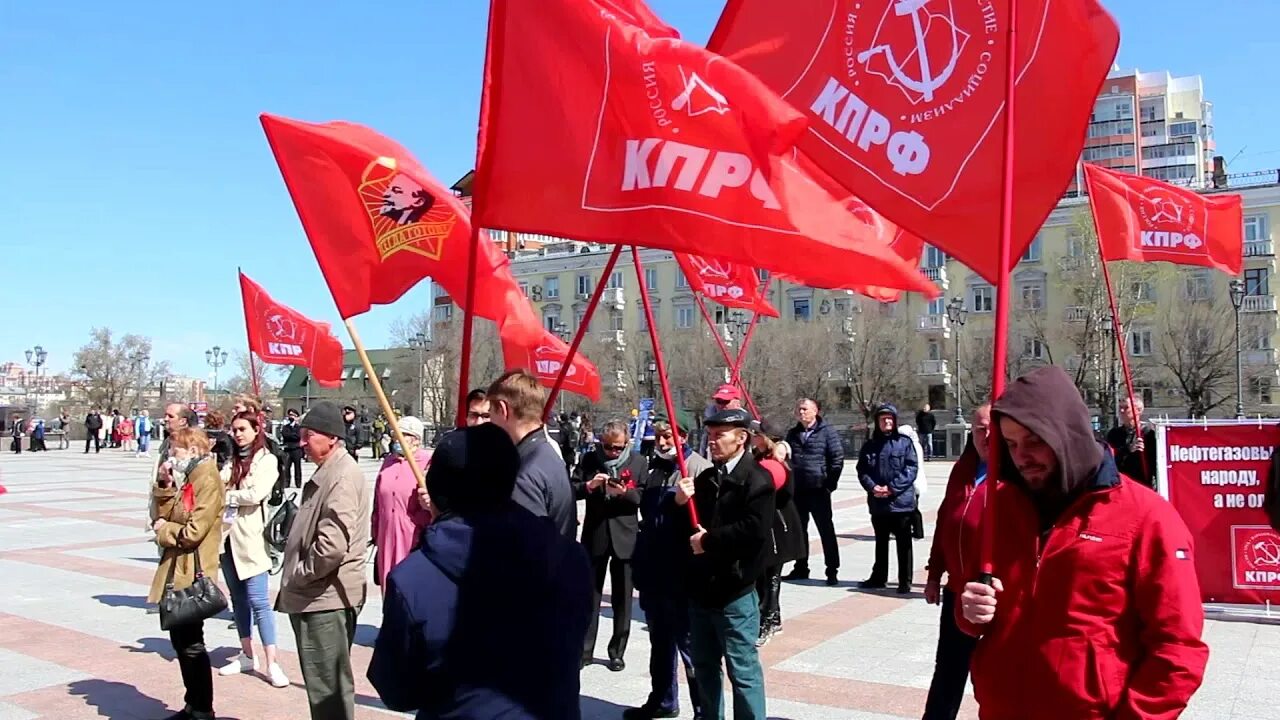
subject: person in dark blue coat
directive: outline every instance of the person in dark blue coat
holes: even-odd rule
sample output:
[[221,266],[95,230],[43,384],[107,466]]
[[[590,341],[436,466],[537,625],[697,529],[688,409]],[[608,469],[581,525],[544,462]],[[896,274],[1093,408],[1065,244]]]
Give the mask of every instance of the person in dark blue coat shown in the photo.
[[859,585],[865,589],[886,588],[888,573],[888,546],[890,535],[894,537],[897,548],[898,578],[898,594],[910,593],[913,570],[912,535],[912,516],[918,505],[914,485],[919,464],[911,438],[898,432],[898,417],[896,407],[891,404],[882,404],[875,411],[875,430],[869,441],[862,447],[857,466],[859,480],[866,491],[875,534],[875,560],[870,577]]
[[511,498],[521,458],[501,427],[485,424],[450,432],[435,451],[425,480],[435,520],[424,533],[421,546],[390,573],[385,590],[384,615],[367,676],[389,709],[417,713],[418,720],[456,720],[499,717],[514,720],[579,719],[579,658],[591,613],[592,583],[587,557],[579,544],[562,536],[554,525],[517,505]]
[[802,537],[806,538],[802,551],[787,579],[801,580],[809,578],[808,549],[808,528],[811,515],[818,530],[822,544],[828,586],[835,586],[838,582],[840,551],[833,520],[832,494],[836,489],[844,464],[844,448],[836,428],[825,421],[820,415],[820,407],[814,399],[802,398],[797,405],[797,424],[787,433],[786,440],[791,449],[791,465],[794,482],[794,503],[798,512]]

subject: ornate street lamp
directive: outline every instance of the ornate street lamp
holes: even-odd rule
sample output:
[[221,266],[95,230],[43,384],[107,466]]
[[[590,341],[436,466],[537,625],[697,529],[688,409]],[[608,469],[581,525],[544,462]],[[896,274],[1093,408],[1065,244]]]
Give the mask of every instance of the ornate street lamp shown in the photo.
[[431,341],[423,332],[419,332],[409,339],[409,345],[413,348],[417,349],[418,355],[418,415],[420,419],[425,418],[424,373],[424,352],[430,348]]
[[1236,398],[1235,413],[1237,419],[1244,419],[1243,396],[1241,340],[1240,325],[1240,312],[1247,293],[1246,283],[1238,279],[1231,280],[1228,287],[1230,300],[1234,309],[1234,322],[1236,365]]
[[222,350],[220,346],[216,345],[206,351],[206,362],[213,368],[214,380],[213,394],[216,395],[218,391],[218,370],[226,364],[228,357],[228,353]]
[[963,424],[963,417],[961,405],[961,390],[960,375],[961,371],[960,346],[960,329],[965,325],[968,312],[964,305],[964,300],[958,296],[952,299],[946,306],[946,314],[953,328],[955,340],[955,423]]

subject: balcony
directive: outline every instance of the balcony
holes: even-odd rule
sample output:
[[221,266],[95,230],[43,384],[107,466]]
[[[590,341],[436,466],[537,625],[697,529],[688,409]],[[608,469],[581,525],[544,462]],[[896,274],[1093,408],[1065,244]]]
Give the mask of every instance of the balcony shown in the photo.
[[602,296],[601,301],[604,307],[610,309],[620,311],[624,310],[626,306],[625,292],[623,288],[606,288]]
[[599,340],[602,345],[611,346],[619,350],[626,348],[626,335],[624,331],[620,330],[609,330],[599,333]]
[[920,362],[917,374],[921,376],[940,376],[949,381],[950,374],[948,368],[948,362],[945,360],[926,360]]
[[1274,245],[1272,241],[1253,241],[1244,243],[1244,257],[1265,257],[1274,256]]
[[1071,306],[1064,309],[1064,322],[1072,323],[1087,322],[1090,317],[1090,308],[1083,306]]
[[1276,296],[1272,295],[1248,295],[1243,298],[1243,302],[1241,308],[1242,312],[1249,313],[1276,312],[1277,308]]
[[938,267],[929,267],[921,268],[921,271],[924,276],[937,285],[944,291],[948,288],[948,279],[945,267],[940,266]]
[[917,331],[924,333],[941,333],[943,337],[949,337],[950,329],[950,324],[946,315],[940,314],[928,314],[918,317]]
[[1250,366],[1274,366],[1280,364],[1280,352],[1275,349],[1254,349],[1252,350],[1244,350],[1242,360],[1243,364]]
[[1082,256],[1065,256],[1058,259],[1058,265],[1061,272],[1066,273],[1074,273],[1091,269],[1090,258]]

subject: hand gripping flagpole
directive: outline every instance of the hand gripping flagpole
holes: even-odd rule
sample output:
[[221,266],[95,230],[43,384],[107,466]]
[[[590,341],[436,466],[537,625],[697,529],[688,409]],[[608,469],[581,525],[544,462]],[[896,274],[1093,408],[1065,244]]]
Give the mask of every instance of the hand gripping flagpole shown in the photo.
[[[631,250],[640,294],[645,312],[646,320],[665,406],[671,426],[676,460],[681,479],[688,476],[674,405],[668,382],[665,361],[661,348],[657,327],[653,316],[651,304],[638,249],[632,245]],[[700,527],[696,506],[692,498],[686,504],[693,527]]]
[[607,285],[607,280],[611,275],[624,247],[620,244],[615,246],[607,262],[600,279],[593,292],[557,377],[549,393],[543,412],[544,419],[548,417],[554,408],[556,401],[579,348],[584,339],[595,311]]
[[371,380],[377,399],[391,429],[393,437],[405,451],[404,456],[420,488],[425,488],[425,477],[422,470],[418,465],[413,453],[408,451],[408,446],[399,428],[396,415],[383,389],[379,376],[375,370],[359,337],[352,319],[344,319],[344,323],[362,363],[366,377]]
[[[1112,340],[1119,355],[1126,385],[1130,412],[1138,438],[1142,439],[1141,417],[1136,403],[1132,376],[1125,339],[1123,326],[1121,322],[1107,261],[1102,255],[1102,244],[1099,236],[1100,262],[1111,313],[1113,332]],[[1139,454],[1144,477],[1139,479],[1145,484],[1150,475],[1147,452],[1145,445],[1143,451]]]
[[730,383],[740,388],[754,416],[759,420],[760,416],[757,408],[741,380],[739,363],[740,359],[736,361],[730,354],[726,344],[718,331],[702,297],[695,291],[694,298],[712,335],[715,340],[730,373]]
[[[991,399],[993,404],[1005,390],[1008,346],[1008,325],[1011,296],[1009,291],[1014,199],[1014,164],[1016,65],[1016,46],[1017,0],[1009,0],[1008,26],[1006,35],[1005,84],[1001,216],[999,243],[999,257],[992,373]],[[994,423],[989,433],[988,476],[992,481],[988,485],[983,508],[979,582],[989,585],[993,582],[995,568],[993,560],[997,517],[996,504],[1001,456],[999,425]]]

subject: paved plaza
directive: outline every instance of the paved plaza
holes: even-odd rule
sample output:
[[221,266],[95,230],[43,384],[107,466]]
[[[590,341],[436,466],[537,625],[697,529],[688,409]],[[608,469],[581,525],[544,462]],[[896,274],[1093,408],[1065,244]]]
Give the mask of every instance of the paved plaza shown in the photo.
[[[0,482],[9,489],[0,502],[0,720],[102,718],[151,720],[180,709],[183,690],[167,634],[160,631],[157,616],[146,614],[145,600],[157,553],[144,534],[146,488],[153,461],[104,450],[99,456],[70,451],[0,456]],[[938,611],[919,595],[929,540],[916,542],[917,592],[910,596],[861,592],[854,585],[869,572],[872,553],[870,522],[850,464],[836,500],[836,524],[842,540],[841,586],[829,589],[818,582],[786,585],[783,591],[784,631],[764,649],[770,717],[800,720],[883,720],[920,717],[931,673]],[[1280,720],[1280,626],[1261,622],[1209,621],[1205,634],[1213,650],[1205,683],[1184,717],[1196,720]],[[307,718],[306,703],[288,621],[279,621],[281,661],[294,686],[276,690],[258,676],[214,677],[218,717],[260,720]],[[623,708],[642,702],[647,694],[647,639],[638,605],[624,673],[615,674],[598,664],[583,671],[582,716],[590,720],[619,718]],[[361,614],[354,653],[360,719],[391,716],[363,676],[382,614],[378,590],[370,584],[371,598]],[[206,638],[218,666],[233,656],[238,644],[227,616],[206,623]],[[931,463],[925,518],[931,524],[949,464]],[[610,624],[602,621],[597,655],[603,657]],[[511,612],[520,613],[519,588],[511,588]],[[361,463],[371,483],[377,466],[367,459]],[[960,717],[976,718],[976,708],[970,699]]]

